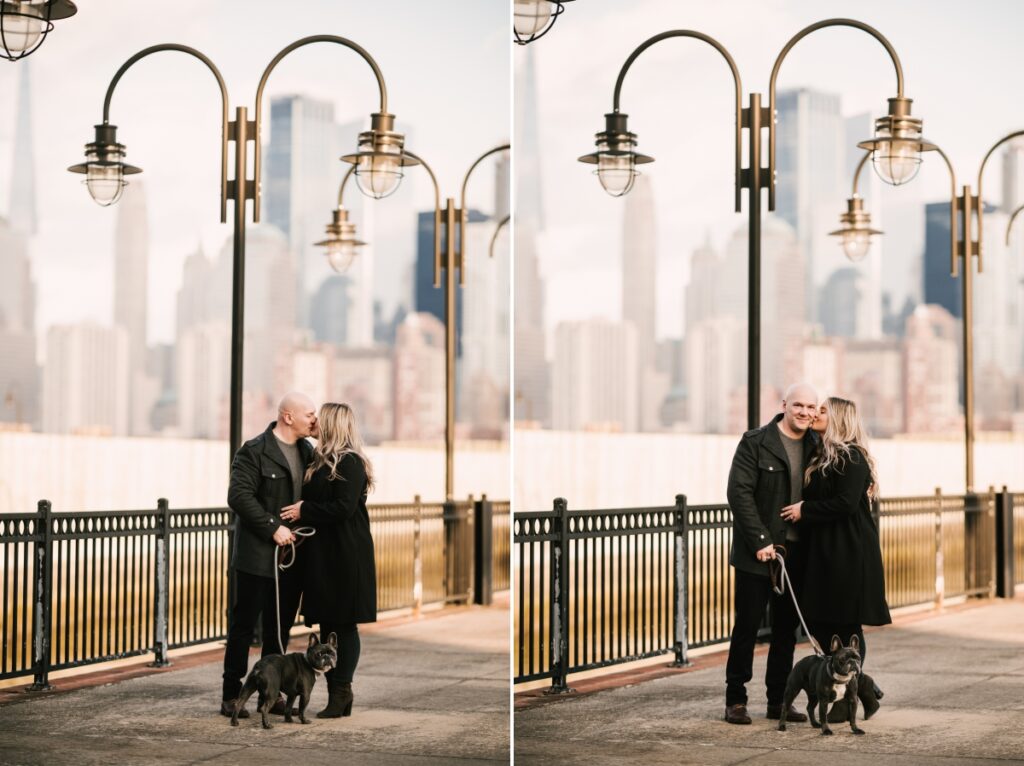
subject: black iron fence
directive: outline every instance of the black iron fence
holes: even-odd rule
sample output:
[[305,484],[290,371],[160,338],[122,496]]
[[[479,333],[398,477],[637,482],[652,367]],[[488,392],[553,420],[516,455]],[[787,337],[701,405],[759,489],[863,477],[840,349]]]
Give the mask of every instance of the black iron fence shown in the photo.
[[[685,663],[688,649],[729,641],[733,616],[733,571],[728,562],[732,536],[732,514],[726,504],[688,506],[683,495],[670,507],[572,511],[562,498],[548,511],[513,514],[514,646],[515,682],[551,678],[553,691],[565,691],[568,674],[671,653],[675,664]],[[887,598],[891,607],[936,603],[953,596],[1013,595],[1013,585],[1024,580],[1024,495],[1004,491],[967,495],[876,499],[872,510],[879,527],[886,575]]]
[[[47,689],[50,672],[153,653],[156,665],[166,664],[168,650],[226,638],[229,595],[228,563],[235,516],[228,508],[172,510],[164,499],[151,511],[54,513],[47,501],[41,501],[35,514],[0,514],[0,680],[33,675],[35,689]],[[416,614],[424,604],[481,601],[475,582],[492,589],[508,588],[508,504],[471,499],[448,503],[422,503],[418,497],[413,503],[369,506],[378,575],[378,608],[383,611],[410,607]],[[483,538],[492,554],[480,560],[473,554]]]

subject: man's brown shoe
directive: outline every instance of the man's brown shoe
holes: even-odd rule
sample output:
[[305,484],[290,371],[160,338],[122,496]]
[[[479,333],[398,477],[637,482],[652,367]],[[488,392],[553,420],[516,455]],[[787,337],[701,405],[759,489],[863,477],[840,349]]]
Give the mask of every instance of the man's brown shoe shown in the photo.
[[735,705],[727,706],[725,710],[725,721],[731,724],[747,725],[753,723],[747,712],[745,704],[735,704]]
[[[220,714],[227,717],[232,717],[234,708],[234,700],[222,700],[222,704],[220,710]],[[250,714],[244,707],[239,711],[238,718],[250,718]]]
[[[787,721],[800,723],[808,720],[806,714],[799,712],[791,705],[788,710],[787,715]],[[773,720],[778,720],[781,718],[782,708],[781,704],[776,705],[768,704],[767,709],[766,718]]]

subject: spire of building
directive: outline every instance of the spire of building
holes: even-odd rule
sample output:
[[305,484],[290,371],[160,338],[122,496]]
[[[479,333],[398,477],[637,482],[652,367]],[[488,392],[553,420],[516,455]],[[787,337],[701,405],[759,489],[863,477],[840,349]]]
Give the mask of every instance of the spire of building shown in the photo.
[[26,235],[34,235],[37,230],[33,137],[31,121],[31,101],[30,62],[22,62],[20,66],[22,75],[19,92],[14,141],[14,155],[12,167],[9,214],[9,220],[12,228]]

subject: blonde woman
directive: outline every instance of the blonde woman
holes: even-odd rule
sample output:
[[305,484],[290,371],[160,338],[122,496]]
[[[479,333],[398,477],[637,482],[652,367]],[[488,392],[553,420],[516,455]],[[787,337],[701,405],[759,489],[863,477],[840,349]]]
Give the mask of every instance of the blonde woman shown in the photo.
[[357,624],[376,621],[376,583],[374,549],[366,503],[367,494],[374,484],[372,467],[364,452],[352,409],[347,404],[327,403],[321,407],[318,419],[319,440],[306,473],[301,501],[283,509],[281,518],[313,527],[317,532],[303,544],[304,577],[303,610],[307,625],[319,624],[321,635],[338,634],[338,666],[326,674],[329,697],[328,706],[316,715],[322,719],[350,715],[353,701],[352,680],[360,656],[360,642]]
[[[810,629],[823,648],[828,646],[832,635],[838,635],[846,646],[854,634],[859,638],[862,661],[867,658],[862,625],[889,625],[891,619],[885,596],[884,572],[878,532],[870,511],[869,489],[877,486],[875,468],[855,404],[845,399],[830,396],[820,407],[812,427],[821,435],[821,444],[805,469],[803,501],[783,508],[782,516],[786,521],[799,522],[807,558],[800,605]],[[868,718],[878,707],[877,698],[882,696],[870,677],[861,674],[859,694]],[[828,721],[847,720],[838,703]]]

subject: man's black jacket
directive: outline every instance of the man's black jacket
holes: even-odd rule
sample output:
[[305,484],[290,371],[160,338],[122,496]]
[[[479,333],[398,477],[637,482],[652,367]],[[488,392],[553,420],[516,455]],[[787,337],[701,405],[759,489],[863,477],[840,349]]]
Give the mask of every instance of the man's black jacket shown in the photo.
[[[780,436],[778,424],[784,416],[780,413],[768,424],[743,434],[733,459],[728,480],[727,496],[733,519],[733,539],[729,562],[738,570],[768,576],[768,564],[756,561],[756,552],[770,544],[785,544],[786,523],[780,516],[782,508],[790,504],[790,464]],[[805,468],[817,446],[818,438],[809,428],[804,436],[803,443]]]
[[[284,524],[279,517],[282,508],[293,503],[294,494],[290,469],[273,433],[277,421],[270,424],[264,433],[248,441],[238,450],[232,462],[227,503],[237,516],[231,565],[240,572],[273,578],[276,545],[273,541],[274,532]],[[297,442],[304,464],[308,465],[312,457],[312,446],[304,437]]]

